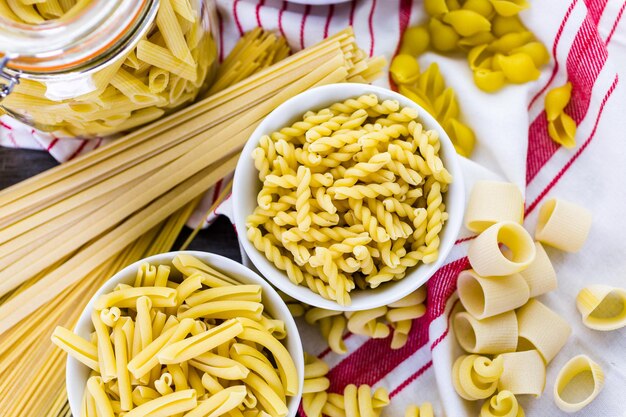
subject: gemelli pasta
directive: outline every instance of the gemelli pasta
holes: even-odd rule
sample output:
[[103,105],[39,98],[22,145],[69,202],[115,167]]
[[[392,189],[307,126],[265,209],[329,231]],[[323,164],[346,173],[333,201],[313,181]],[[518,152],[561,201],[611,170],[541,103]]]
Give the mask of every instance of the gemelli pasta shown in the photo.
[[350,304],[350,292],[357,289],[375,288],[387,282],[403,278],[409,269],[421,263],[432,263],[439,257],[439,235],[447,219],[444,197],[452,178],[439,156],[440,144],[437,132],[424,130],[418,119],[417,111],[410,107],[401,108],[397,102],[389,100],[381,102],[376,95],[370,94],[331,105],[327,108],[305,113],[298,122],[262,137],[252,156],[262,185],[257,197],[258,206],[246,221],[248,238],[276,267],[285,271],[292,282],[306,286],[323,297],[345,306]]
[[[280,340],[286,336],[283,323],[266,315],[260,302],[261,288],[255,285],[237,285],[234,280],[189,255],[179,254],[173,262],[175,269],[161,265],[157,267],[145,263],[139,266],[134,286],[119,284],[113,291],[98,298],[91,317],[95,331],[90,341],[86,340],[61,327],[57,327],[52,337],[54,343],[76,359],[93,370],[83,400],[84,417],[118,414],[124,412],[126,416],[171,415],[183,413],[187,416],[225,415],[234,412],[265,413],[273,417],[283,417],[288,413],[286,398],[297,394],[299,384],[294,361]],[[305,384],[305,392],[322,392],[329,386],[318,363],[309,363],[307,370],[316,376]],[[213,299],[223,300],[219,310],[209,307],[189,316],[192,309],[220,302]],[[247,315],[246,303],[259,305],[259,314]],[[173,296],[164,298],[156,290],[173,291]]]

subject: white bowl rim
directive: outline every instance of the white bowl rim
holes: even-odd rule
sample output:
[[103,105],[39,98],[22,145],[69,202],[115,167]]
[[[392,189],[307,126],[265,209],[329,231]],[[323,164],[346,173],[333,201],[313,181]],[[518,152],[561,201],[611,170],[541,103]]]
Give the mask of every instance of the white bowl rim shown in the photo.
[[[442,265],[454,245],[459,233],[464,215],[465,201],[464,181],[457,154],[448,135],[442,127],[424,108],[401,94],[385,88],[366,84],[354,83],[339,83],[312,88],[287,100],[270,113],[256,128],[244,146],[235,171],[232,194],[234,219],[239,241],[251,262],[265,279],[284,293],[308,305],[331,310],[350,311],[358,311],[375,308],[391,303],[409,294],[428,281]],[[275,267],[246,237],[245,217],[250,213],[243,202],[251,184],[250,170],[258,174],[252,162],[251,154],[262,135],[279,129],[292,123],[308,110],[323,108],[333,103],[371,93],[375,94],[382,100],[389,99],[396,100],[404,107],[412,107],[418,110],[420,121],[426,129],[437,131],[441,142],[441,156],[446,167],[454,178],[444,198],[449,216],[442,232],[438,258],[434,263],[426,265],[421,264],[407,274],[403,279],[382,285],[377,290],[366,290],[360,294],[356,291],[352,292],[352,305],[343,307],[334,301],[325,299],[304,286],[292,284],[285,272]],[[255,176],[255,185],[259,178]]]
[[[96,299],[102,295],[111,291],[119,283],[133,280],[140,263],[149,262],[155,264],[171,263],[175,256],[179,254],[187,254],[195,257],[223,272],[243,277],[251,282],[257,283],[262,286],[263,296],[272,301],[272,305],[268,309],[273,311],[272,316],[285,322],[288,337],[286,346],[293,358],[299,378],[299,390],[297,395],[288,398],[289,417],[295,417],[300,403],[304,379],[304,355],[302,343],[296,323],[287,306],[273,287],[264,279],[251,269],[240,263],[215,253],[200,251],[173,251],[155,255],[142,259],[127,266],[116,273],[104,283],[92,297],[81,314],[74,329],[75,334],[87,339],[93,328],[90,316]],[[66,388],[71,411],[74,416],[80,415],[81,404],[87,379],[75,377],[79,372],[89,369],[79,361],[68,355],[66,365]],[[224,262],[218,266],[215,261]]]

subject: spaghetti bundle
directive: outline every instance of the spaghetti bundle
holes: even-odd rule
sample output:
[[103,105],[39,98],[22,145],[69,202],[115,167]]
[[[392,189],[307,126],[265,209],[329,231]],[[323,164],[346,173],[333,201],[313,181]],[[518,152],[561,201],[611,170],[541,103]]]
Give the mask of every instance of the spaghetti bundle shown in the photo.
[[[345,81],[368,82],[379,75],[385,63],[383,58],[369,59],[355,44],[352,31],[347,29],[175,114],[146,126],[104,147],[0,192],[0,368],[5,376],[0,383],[0,409],[9,414],[46,415],[57,416],[65,407],[63,380],[63,356],[45,340],[56,324],[71,326],[76,319],[76,304],[88,298],[111,272],[148,254],[168,250],[187,217],[182,215],[166,222],[169,217],[181,211],[235,166],[239,151],[260,120],[283,101],[313,86]],[[18,369],[30,369],[28,373],[18,374]],[[29,361],[27,367],[18,365],[24,361]],[[43,396],[53,392],[59,397]]]

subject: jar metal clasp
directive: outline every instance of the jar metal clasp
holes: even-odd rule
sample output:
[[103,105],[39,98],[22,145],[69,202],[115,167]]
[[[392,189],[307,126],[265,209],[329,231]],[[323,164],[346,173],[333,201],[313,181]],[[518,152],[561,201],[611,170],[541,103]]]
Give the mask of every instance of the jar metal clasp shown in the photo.
[[0,78],[6,81],[6,84],[0,84],[0,102],[10,94],[13,90],[16,85],[19,84],[19,73],[14,73],[8,72],[6,67],[10,59],[10,58],[6,55],[0,59]]

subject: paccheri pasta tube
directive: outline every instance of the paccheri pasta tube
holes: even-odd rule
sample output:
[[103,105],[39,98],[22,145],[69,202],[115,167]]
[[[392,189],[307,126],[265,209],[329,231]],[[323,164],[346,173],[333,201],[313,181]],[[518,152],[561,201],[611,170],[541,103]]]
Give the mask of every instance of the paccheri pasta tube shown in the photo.
[[481,277],[472,270],[468,270],[462,272],[459,276],[457,284],[459,296],[462,304],[475,318],[481,319],[497,315],[524,305],[529,300],[529,291],[527,283],[520,274],[514,274],[502,277]]
[[534,238],[548,245],[567,252],[576,252],[580,250],[586,240],[590,230],[592,221],[592,216],[589,210],[583,207],[567,201],[553,198],[545,202],[540,209]]
[[457,313],[454,317],[453,322],[454,332],[458,342],[466,352],[484,354],[496,354],[504,352],[512,352],[516,350],[518,342],[518,325],[516,316],[514,311],[509,311],[498,315],[480,320],[475,318],[466,312]]
[[[173,262],[174,268],[144,264],[139,267],[135,284],[140,286],[118,285],[113,291],[97,298],[92,316],[95,329],[95,344],[59,327],[55,330],[52,341],[94,371],[85,391],[84,408],[89,409],[93,400],[98,415],[112,415],[114,407],[128,416],[173,415],[184,412],[186,416],[225,415],[241,406],[241,412],[266,413],[273,417],[284,417],[287,413],[287,397],[298,394],[299,382],[294,361],[280,340],[285,337],[284,323],[267,316],[260,301],[261,289],[258,285],[242,285],[218,271],[211,275],[212,268],[187,254],[180,254]],[[186,303],[189,298],[197,307],[210,296],[224,299],[220,314],[194,314],[193,318],[183,316],[193,308]],[[150,289],[173,290],[179,302],[160,306],[150,300],[156,293]],[[259,304],[260,314],[252,318],[239,315],[245,302]],[[327,384],[321,379],[311,381],[306,385],[309,393],[325,390]],[[315,370],[309,365],[309,371],[322,377],[315,364]],[[188,265],[187,274],[175,265]],[[220,286],[208,286],[207,282],[220,282]],[[198,276],[205,278],[196,285]],[[111,314],[109,308],[117,310]]]
[[571,332],[571,328],[567,322],[560,316],[540,302],[535,299],[531,299],[527,304],[517,310],[517,314],[519,334],[518,349],[535,349],[539,352],[546,363],[548,363],[552,360],[565,344]]
[[481,232],[496,223],[503,221],[511,221],[522,224],[524,213],[524,207],[523,198],[520,189],[515,184],[495,181],[477,181],[474,185],[471,192],[465,216],[465,226],[470,230],[474,232]]
[[531,394],[536,396],[540,396],[544,389],[546,380],[546,369],[543,359],[537,350],[530,350],[528,351],[504,353],[497,356],[496,359],[500,358],[503,362],[503,371],[499,379],[498,386],[499,391],[507,390],[516,395],[521,394]]
[[439,235],[447,219],[444,198],[452,177],[442,163],[438,134],[433,130],[426,131],[419,121],[417,111],[409,107],[401,108],[398,102],[390,100],[381,101],[376,95],[370,94],[333,104],[327,108],[305,113],[300,120],[275,132],[262,136],[253,156],[262,186],[257,196],[258,206],[247,219],[247,237],[276,267],[285,271],[292,282],[306,286],[313,291],[344,306],[350,304],[350,290],[375,288],[384,283],[403,278],[409,269],[421,263],[432,263],[438,258],[440,241]]
[[[504,221],[489,227],[472,242],[468,251],[468,258],[475,272],[482,276],[503,276],[520,272],[531,264],[535,257],[535,248],[534,243],[528,232],[518,223],[510,221]],[[504,245],[509,251],[505,256],[500,245]]]
[[528,267],[519,273],[523,278],[528,286],[529,290],[529,295],[531,298],[551,291],[557,288],[557,278],[556,273],[548,256],[543,246],[540,242],[535,242],[536,255],[533,261]]

